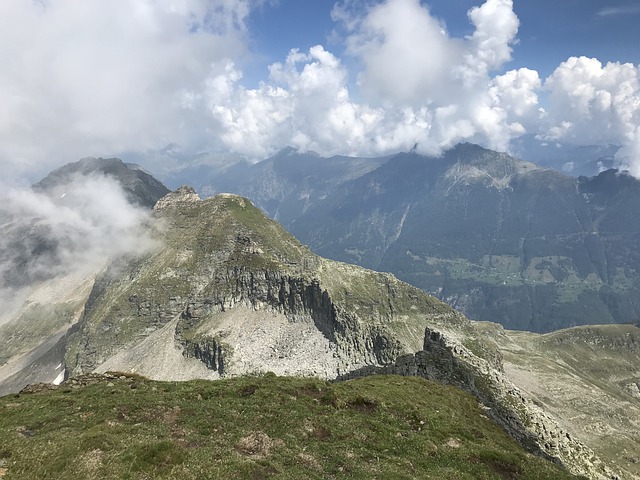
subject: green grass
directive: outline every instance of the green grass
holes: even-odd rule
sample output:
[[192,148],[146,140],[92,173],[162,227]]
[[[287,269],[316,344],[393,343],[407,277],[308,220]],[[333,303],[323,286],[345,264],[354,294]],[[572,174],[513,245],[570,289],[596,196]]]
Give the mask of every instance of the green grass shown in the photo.
[[0,472],[6,469],[4,479],[110,478],[123,479],[178,478],[182,479],[337,478],[559,479],[574,478],[558,466],[527,453],[483,415],[475,399],[457,389],[414,377],[378,376],[341,383],[330,383],[314,379],[286,378],[267,374],[261,377],[246,377],[218,381],[156,382],[134,377],[88,381],[86,386],[63,385],[53,390],[0,398]]

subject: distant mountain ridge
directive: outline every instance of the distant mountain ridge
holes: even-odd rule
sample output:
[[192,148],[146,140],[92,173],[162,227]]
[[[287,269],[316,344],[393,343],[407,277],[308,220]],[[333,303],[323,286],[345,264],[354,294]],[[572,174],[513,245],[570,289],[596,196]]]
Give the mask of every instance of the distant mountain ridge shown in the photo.
[[152,208],[158,199],[169,193],[171,191],[140,166],[136,164],[126,164],[118,158],[103,158],[87,157],[76,162],[69,163],[51,172],[44,178],[32,186],[36,192],[53,193],[60,189],[64,190],[65,185],[69,183],[77,176],[87,176],[93,174],[105,175],[116,180],[123,189],[131,203],[147,208]]
[[245,195],[321,255],[378,270],[388,271],[456,306],[475,319],[498,321],[509,328],[543,332],[575,325],[594,323],[631,322],[640,319],[640,260],[635,252],[640,239],[640,182],[627,174],[610,169],[595,177],[573,177],[470,144],[461,144],[437,157],[425,157],[412,152],[379,159],[320,158],[289,150],[252,166],[247,166],[242,175],[230,177],[221,175],[211,187],[215,191],[228,191]]
[[[0,221],[4,224],[0,246],[0,286],[5,286],[13,289],[27,285],[34,281],[44,280],[55,275],[54,267],[61,266],[62,259],[61,252],[73,250],[78,239],[58,238],[52,234],[53,224],[39,217],[37,212],[33,212],[28,215],[7,210],[6,206],[0,206]],[[75,188],[92,176],[101,176],[117,183],[124,193],[128,202],[135,206],[150,210],[158,199],[170,192],[166,187],[138,165],[126,165],[120,159],[110,158],[106,159],[89,157],[79,161],[67,164],[53,171],[31,187],[33,191],[48,196],[54,205],[67,205],[69,188]],[[21,205],[14,205],[19,210]]]

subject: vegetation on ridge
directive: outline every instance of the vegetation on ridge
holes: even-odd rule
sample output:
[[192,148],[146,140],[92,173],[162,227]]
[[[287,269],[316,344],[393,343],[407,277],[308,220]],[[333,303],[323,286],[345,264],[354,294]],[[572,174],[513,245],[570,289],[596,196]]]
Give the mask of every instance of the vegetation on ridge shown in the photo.
[[137,376],[110,375],[104,376],[90,375],[71,380],[57,388],[44,386],[39,391],[0,398],[0,476],[8,479],[107,478],[127,479],[164,478],[371,478],[560,479],[577,478],[550,462],[527,453],[484,415],[476,400],[460,390],[415,377],[377,376],[341,383],[330,383],[310,378],[288,378],[269,375],[215,381],[153,382]]

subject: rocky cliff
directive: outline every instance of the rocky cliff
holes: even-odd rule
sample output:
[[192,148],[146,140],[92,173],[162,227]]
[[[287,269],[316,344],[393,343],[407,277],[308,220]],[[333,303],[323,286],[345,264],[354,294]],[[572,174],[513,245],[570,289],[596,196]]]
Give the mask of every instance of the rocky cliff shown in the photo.
[[[318,375],[332,378],[344,372],[365,366],[391,364],[398,355],[414,351],[420,346],[425,325],[442,323],[463,324],[467,320],[441,302],[387,275],[325,260],[314,255],[277,224],[269,220],[245,199],[234,195],[222,195],[201,201],[190,188],[184,187],[157,202],[155,227],[160,247],[148,256],[136,260],[112,264],[98,279],[86,304],[82,321],[69,333],[66,363],[71,375],[94,370],[124,350],[135,348],[139,342],[169,328],[173,331],[171,348],[179,349],[185,359],[198,359],[209,370],[208,377],[246,373],[248,364],[258,371],[282,370],[287,363],[289,373]],[[266,346],[273,354],[262,360],[260,354]],[[316,351],[323,353],[317,359],[307,354]],[[128,369],[136,369],[135,361]],[[272,338],[276,331],[281,338]]]

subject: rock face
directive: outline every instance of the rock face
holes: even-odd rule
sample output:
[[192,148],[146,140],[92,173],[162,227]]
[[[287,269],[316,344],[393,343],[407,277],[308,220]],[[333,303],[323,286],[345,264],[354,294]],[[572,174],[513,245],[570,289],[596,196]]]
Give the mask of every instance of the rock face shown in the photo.
[[[98,279],[85,307],[83,318],[69,334],[66,364],[71,375],[93,371],[146,338],[158,335],[167,328],[173,328],[171,348],[180,350],[185,361],[196,359],[206,367],[208,378],[247,373],[247,364],[257,371],[284,370],[291,374],[318,375],[330,378],[367,365],[391,364],[397,356],[419,348],[425,325],[445,323],[464,324],[469,322],[441,302],[387,275],[325,260],[316,256],[242,197],[226,194],[201,201],[189,187],[182,187],[158,202],[155,208],[157,235],[161,246],[153,253],[136,261],[114,264]],[[263,352],[265,339],[275,344],[266,346],[274,355],[264,359],[250,351]],[[143,368],[120,360],[119,368],[138,369]],[[305,357],[306,350],[322,353],[318,358]],[[283,339],[271,338],[275,329]],[[293,341],[298,343],[294,350],[286,347]],[[165,371],[164,376],[174,376],[177,372]],[[154,377],[154,371],[140,372]]]

